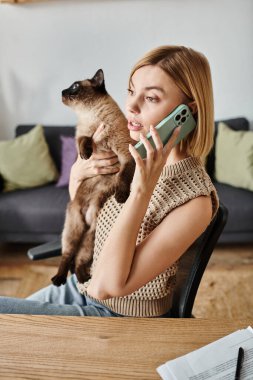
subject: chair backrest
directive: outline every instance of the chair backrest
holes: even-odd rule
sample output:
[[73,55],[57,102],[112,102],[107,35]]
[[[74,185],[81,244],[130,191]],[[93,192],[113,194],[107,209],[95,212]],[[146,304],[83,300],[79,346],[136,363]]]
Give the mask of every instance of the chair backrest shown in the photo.
[[179,269],[177,275],[175,290],[173,296],[173,302],[170,317],[181,318],[187,318],[192,317],[192,310],[197,291],[202,277],[217,241],[226,223],[228,212],[224,205],[220,204],[220,205],[215,217],[205,231],[187,251],[181,256],[179,263]]

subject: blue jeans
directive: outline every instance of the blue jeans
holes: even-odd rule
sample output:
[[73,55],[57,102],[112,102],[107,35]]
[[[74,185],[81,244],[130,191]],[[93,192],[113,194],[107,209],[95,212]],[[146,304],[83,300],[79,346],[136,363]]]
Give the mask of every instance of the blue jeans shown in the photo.
[[9,297],[0,297],[0,314],[22,314],[45,315],[81,316],[117,317],[122,315],[114,313],[104,306],[90,299],[86,296],[80,294],[76,286],[77,281],[75,275],[68,277],[66,284],[59,287],[52,285],[46,287],[33,294],[25,299]]

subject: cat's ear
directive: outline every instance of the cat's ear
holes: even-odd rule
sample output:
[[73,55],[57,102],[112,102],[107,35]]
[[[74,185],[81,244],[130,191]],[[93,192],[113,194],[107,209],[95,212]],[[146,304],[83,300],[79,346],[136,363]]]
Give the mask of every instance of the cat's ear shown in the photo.
[[99,69],[91,80],[91,82],[93,86],[98,88],[104,91],[105,91],[105,85],[104,78],[104,74],[102,69]]

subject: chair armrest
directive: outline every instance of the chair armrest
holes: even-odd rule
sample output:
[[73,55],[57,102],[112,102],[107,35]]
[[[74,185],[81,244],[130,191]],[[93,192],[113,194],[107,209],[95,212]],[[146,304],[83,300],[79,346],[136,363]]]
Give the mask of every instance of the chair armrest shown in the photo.
[[59,239],[52,242],[46,243],[32,248],[28,250],[27,254],[30,260],[39,260],[43,259],[50,258],[61,255],[61,240],[59,237]]

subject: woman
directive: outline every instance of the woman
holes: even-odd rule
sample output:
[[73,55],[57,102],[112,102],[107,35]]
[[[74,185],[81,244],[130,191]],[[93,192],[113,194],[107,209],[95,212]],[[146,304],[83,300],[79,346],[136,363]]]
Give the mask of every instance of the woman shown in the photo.
[[[136,163],[136,167],[129,198],[124,205],[118,204],[113,196],[107,200],[98,217],[91,279],[83,284],[76,284],[76,276],[70,276],[65,286],[57,288],[52,285],[23,300],[4,298],[0,299],[0,312],[42,314],[117,316],[159,317],[164,315],[170,310],[175,279],[179,258],[207,227],[216,213],[218,206],[217,194],[202,164],[213,143],[213,100],[211,76],[208,61],[203,55],[189,48],[177,46],[165,46],[153,50],[145,55],[134,67],[130,76],[126,110],[130,135],[136,141],[142,140],[147,151],[147,158],[143,161],[133,146],[128,147]],[[154,127],[177,106],[183,103],[189,106],[197,122],[197,128],[178,145],[173,146],[179,130],[175,132],[164,148],[158,134]],[[72,200],[81,180],[96,175],[117,172],[117,158],[110,152],[99,155],[95,152],[89,160],[84,161],[79,158],[72,168],[69,191]],[[150,129],[157,149],[152,148],[145,136]],[[96,133],[101,133],[101,126]]]

